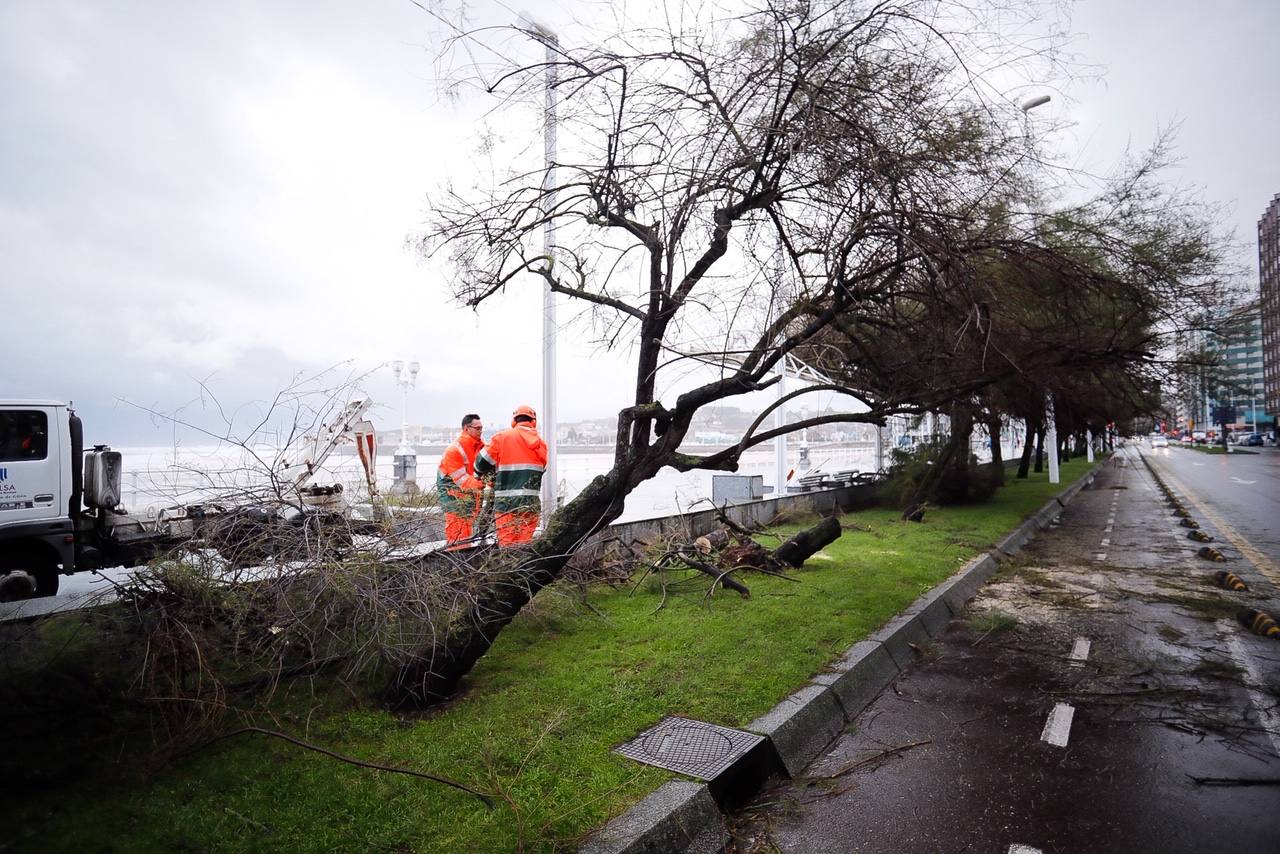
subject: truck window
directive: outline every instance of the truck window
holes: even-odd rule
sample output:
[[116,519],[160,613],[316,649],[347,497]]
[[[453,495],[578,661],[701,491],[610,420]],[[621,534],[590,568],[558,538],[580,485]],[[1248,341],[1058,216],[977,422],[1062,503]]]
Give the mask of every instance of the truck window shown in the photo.
[[0,462],[7,462],[46,459],[48,451],[48,420],[46,412],[35,410],[0,410]]

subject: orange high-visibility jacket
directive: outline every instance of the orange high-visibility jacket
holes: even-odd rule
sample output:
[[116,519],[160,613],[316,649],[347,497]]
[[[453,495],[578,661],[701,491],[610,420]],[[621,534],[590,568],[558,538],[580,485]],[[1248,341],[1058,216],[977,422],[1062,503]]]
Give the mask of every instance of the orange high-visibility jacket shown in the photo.
[[447,512],[472,515],[476,512],[479,492],[484,486],[483,482],[474,476],[476,458],[484,447],[484,440],[473,437],[464,431],[445,451],[437,471],[437,493],[442,508]]
[[548,456],[547,446],[532,424],[524,422],[495,434],[479,455],[475,470],[483,476],[495,471],[494,506],[497,512],[541,512],[540,487]]

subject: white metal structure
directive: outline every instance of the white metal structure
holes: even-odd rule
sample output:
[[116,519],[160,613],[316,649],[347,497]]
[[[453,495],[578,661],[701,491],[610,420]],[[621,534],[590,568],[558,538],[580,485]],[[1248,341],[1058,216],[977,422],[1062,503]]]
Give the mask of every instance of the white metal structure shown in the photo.
[[1020,106],[1020,110],[1024,113],[1050,102],[1051,96],[1045,94],[1033,97],[1023,102]]
[[400,444],[395,453],[395,478],[392,488],[394,494],[416,494],[418,490],[416,479],[416,450],[408,439],[407,408],[408,392],[414,389],[420,368],[419,362],[413,360],[406,365],[402,360],[395,360],[391,365],[395,378],[396,385],[400,389],[402,398],[402,419]]
[[[543,188],[544,192],[544,213],[548,214],[544,226],[544,252],[548,264],[553,264],[556,245],[556,221],[550,214],[554,211],[557,191],[556,163],[557,145],[556,85],[558,78],[557,62],[559,46],[557,33],[522,10],[517,19],[517,25],[545,47],[544,166]],[[547,445],[547,463],[541,486],[541,497],[544,520],[557,509],[557,448],[556,317],[556,296],[548,282],[543,283],[543,357],[542,400],[538,415],[539,431]]]
[[376,496],[376,439],[373,425],[364,416],[372,405],[368,398],[357,398],[348,402],[335,419],[325,426],[314,436],[306,436],[296,453],[288,452],[282,457],[277,472],[278,481],[297,490],[303,489],[336,447],[343,442],[351,441],[356,443],[372,499]]

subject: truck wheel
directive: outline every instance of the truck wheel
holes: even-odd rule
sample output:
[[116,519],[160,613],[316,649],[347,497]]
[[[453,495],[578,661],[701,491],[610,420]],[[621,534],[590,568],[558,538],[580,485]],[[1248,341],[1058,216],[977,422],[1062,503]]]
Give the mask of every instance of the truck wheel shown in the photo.
[[46,558],[25,552],[21,552],[7,558],[0,563],[0,601],[12,601],[56,595],[59,587],[59,575],[57,565]]
[[52,596],[58,593],[60,580],[60,576],[56,565],[50,565],[43,567],[33,568],[33,573],[37,583],[36,597]]

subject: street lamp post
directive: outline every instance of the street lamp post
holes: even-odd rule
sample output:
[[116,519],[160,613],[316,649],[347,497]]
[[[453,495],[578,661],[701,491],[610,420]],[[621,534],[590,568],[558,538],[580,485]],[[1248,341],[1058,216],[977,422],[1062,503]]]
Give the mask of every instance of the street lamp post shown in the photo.
[[[558,35],[526,12],[520,12],[516,24],[544,46],[546,51],[544,102],[544,170],[543,183],[544,205],[544,252],[548,265],[554,265],[554,252],[556,245],[556,222],[553,216],[556,202],[557,185],[555,168],[557,147],[556,132],[556,100]],[[556,355],[556,296],[548,282],[543,283],[543,354],[542,403],[539,418],[542,435],[547,444],[547,463],[541,487],[541,497],[544,519],[558,508],[557,462]]]
[[410,361],[407,365],[401,360],[395,360],[391,364],[396,384],[402,394],[402,420],[400,445],[395,452],[393,466],[393,484],[391,488],[392,493],[398,495],[415,495],[420,491],[416,480],[416,448],[409,442],[407,416],[407,399],[409,391],[415,388],[420,366],[418,361]]
[[[774,439],[775,449],[775,496],[780,497],[786,495],[787,475],[787,465],[786,461],[787,445],[786,434],[780,434]],[[779,359],[777,367],[778,374],[777,397],[779,403],[775,412],[775,427],[779,429],[785,428],[786,422],[786,406],[782,401],[786,393],[786,355]]]

